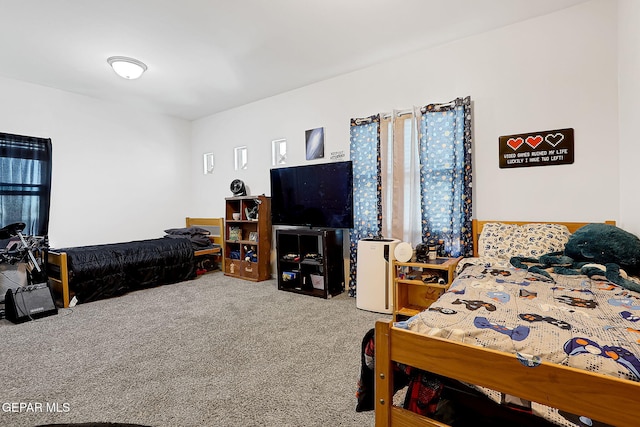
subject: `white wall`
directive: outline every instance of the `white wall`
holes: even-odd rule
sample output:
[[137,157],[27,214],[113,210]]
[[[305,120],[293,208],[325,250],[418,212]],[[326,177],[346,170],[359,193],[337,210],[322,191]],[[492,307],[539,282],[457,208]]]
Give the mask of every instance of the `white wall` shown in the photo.
[[[623,227],[640,234],[640,220],[636,216],[640,203],[635,196],[635,162],[640,150],[634,135],[634,120],[637,113],[639,46],[639,6],[635,0],[596,0],[562,11],[421,52],[192,122],[146,113],[70,93],[0,78],[0,131],[44,137],[53,139],[54,161],[50,238],[57,247],[158,237],[166,227],[181,225],[185,216],[224,216],[224,197],[230,196],[229,185],[233,178],[244,179],[253,194],[268,193],[272,139],[288,138],[290,165],[307,164],[304,152],[304,130],[325,127],[325,159],[314,162],[328,161],[331,151],[349,152],[349,118],[471,95],[474,102],[474,214],[477,218],[563,220],[618,220]],[[571,165],[501,170],[498,166],[498,136],[565,127],[575,128],[575,163]],[[242,145],[249,146],[249,171],[233,171],[233,147]],[[202,154],[211,151],[217,156],[214,175],[202,175]]]
[[[192,130],[192,204],[194,215],[223,216],[223,198],[230,196],[229,184],[233,178],[244,179],[253,194],[269,193],[270,144],[272,139],[287,138],[289,145],[289,165],[307,164],[304,155],[304,131],[316,127],[325,127],[325,162],[333,151],[349,152],[349,119],[392,109],[450,100],[458,96],[470,95],[474,103],[474,216],[480,218],[533,220],[576,220],[595,221],[619,218],[619,170],[617,72],[617,3],[609,0],[596,0],[562,11],[414,54],[195,121]],[[500,170],[498,166],[498,137],[502,135],[565,128],[575,129],[575,164]],[[249,170],[233,171],[233,147],[241,145],[249,146]],[[218,167],[212,176],[204,176],[201,171],[202,153],[214,150]]]
[[8,79],[0,78],[0,128],[3,132],[51,138],[53,149],[52,193],[50,219],[50,239],[52,248],[124,241],[147,238],[162,237],[166,228],[184,225],[184,218],[189,214],[187,189],[189,185],[188,163],[189,153],[190,123],[183,120],[140,112],[135,110],[83,96]]
[[620,179],[620,225],[626,230],[640,236],[640,200],[637,187],[638,177],[638,159],[640,159],[640,141],[637,124],[640,113],[640,28],[638,24],[640,20],[640,3],[636,0],[620,0],[618,13],[619,25],[619,100],[620,162],[618,174]]

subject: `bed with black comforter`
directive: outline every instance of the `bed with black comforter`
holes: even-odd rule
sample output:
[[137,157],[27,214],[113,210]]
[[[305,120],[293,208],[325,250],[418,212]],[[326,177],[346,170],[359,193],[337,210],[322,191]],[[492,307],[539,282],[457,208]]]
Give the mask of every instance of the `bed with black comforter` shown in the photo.
[[88,302],[121,295],[130,291],[179,282],[195,278],[192,242],[188,239],[159,238],[147,240],[59,249],[52,251],[66,254],[67,260],[69,289],[80,303]]

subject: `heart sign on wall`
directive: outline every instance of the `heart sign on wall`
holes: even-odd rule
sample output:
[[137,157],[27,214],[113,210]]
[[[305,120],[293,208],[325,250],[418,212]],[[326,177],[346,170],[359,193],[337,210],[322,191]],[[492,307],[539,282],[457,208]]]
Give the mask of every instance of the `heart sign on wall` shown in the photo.
[[503,136],[499,136],[499,164],[500,168],[506,168],[571,164],[574,162],[574,132],[573,128],[553,130]]

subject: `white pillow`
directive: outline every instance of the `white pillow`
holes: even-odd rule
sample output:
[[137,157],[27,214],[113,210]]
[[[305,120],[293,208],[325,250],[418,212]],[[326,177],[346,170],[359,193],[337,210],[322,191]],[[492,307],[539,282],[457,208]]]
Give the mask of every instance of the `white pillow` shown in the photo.
[[563,251],[570,236],[570,233],[566,226],[558,224],[536,224],[518,225],[499,223],[486,223],[478,241],[478,252],[479,256],[495,257],[508,259],[514,256],[536,258],[548,253]]

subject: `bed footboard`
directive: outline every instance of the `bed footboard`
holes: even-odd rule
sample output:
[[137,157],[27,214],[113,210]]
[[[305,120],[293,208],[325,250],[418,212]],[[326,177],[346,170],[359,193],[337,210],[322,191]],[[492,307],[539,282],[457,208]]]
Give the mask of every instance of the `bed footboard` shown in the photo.
[[640,408],[637,404],[637,397],[640,393],[640,383],[545,362],[533,368],[523,366],[515,355],[420,334],[392,327],[390,321],[378,321],[376,325],[375,346],[375,364],[376,426],[440,426],[444,425],[392,405],[393,385],[392,363],[398,362],[447,377],[489,388],[614,425],[619,426],[636,426],[640,417]]
[[68,308],[70,300],[69,283],[69,275],[67,259],[67,254],[64,252],[49,251],[47,254],[47,274],[51,288],[56,292],[62,295],[62,303],[64,308]]

